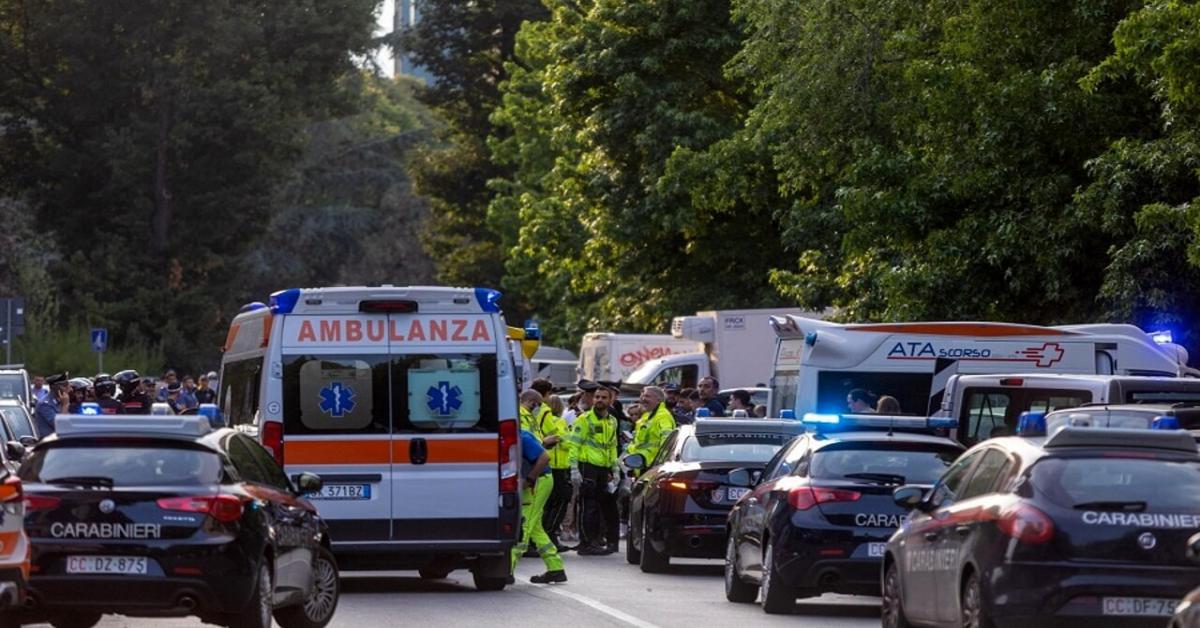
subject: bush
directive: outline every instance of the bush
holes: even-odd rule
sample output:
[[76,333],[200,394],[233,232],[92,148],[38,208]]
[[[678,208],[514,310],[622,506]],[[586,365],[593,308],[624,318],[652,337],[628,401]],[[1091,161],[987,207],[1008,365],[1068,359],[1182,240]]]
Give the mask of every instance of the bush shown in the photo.
[[[92,351],[90,345],[90,328],[74,325],[70,327],[45,331],[31,331],[14,342],[13,362],[24,364],[31,374],[47,374],[67,371],[75,376],[90,376],[98,372],[97,354]],[[132,342],[110,337],[108,350],[103,355],[104,371],[110,373],[132,368],[143,374],[157,374],[162,370],[165,360],[161,345],[149,344],[139,339]]]

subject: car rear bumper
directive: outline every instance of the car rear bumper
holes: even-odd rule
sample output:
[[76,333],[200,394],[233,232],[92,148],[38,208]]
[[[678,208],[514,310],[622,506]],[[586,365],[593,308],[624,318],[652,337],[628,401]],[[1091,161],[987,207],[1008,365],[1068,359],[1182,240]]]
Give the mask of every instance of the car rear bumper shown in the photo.
[[655,549],[672,557],[689,558],[706,558],[719,559],[725,556],[727,533],[727,512],[713,512],[715,513],[674,514],[658,515],[653,526],[648,532],[649,538],[644,540],[653,544]]
[[880,573],[883,556],[872,557],[869,549],[872,544],[885,544],[891,530],[880,530],[876,533],[861,534],[863,528],[856,531],[845,529],[809,529],[789,526],[780,532],[775,545],[776,554],[774,560],[778,574],[788,586],[812,591],[866,595],[878,595],[880,588]]
[[233,613],[244,609],[255,584],[251,575],[239,578],[221,577],[219,582],[198,578],[58,575],[33,578],[29,591],[29,606],[34,612],[60,610],[83,610],[139,616],[177,616]]
[[1195,568],[1143,565],[1052,563],[1008,563],[993,568],[982,581],[984,585],[985,612],[1001,626],[1019,626],[1023,628],[1042,625],[1059,625],[1072,621],[1085,621],[1090,626],[1166,625],[1170,615],[1128,617],[1105,613],[1105,598],[1144,598],[1162,600],[1181,600],[1195,585]]

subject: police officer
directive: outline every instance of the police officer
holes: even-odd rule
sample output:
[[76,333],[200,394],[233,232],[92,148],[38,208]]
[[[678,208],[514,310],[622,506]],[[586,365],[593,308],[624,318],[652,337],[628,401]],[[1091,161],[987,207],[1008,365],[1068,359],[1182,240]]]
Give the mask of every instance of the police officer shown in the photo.
[[91,381],[85,378],[80,377],[78,378],[72,378],[68,381],[69,395],[68,412],[71,414],[79,414],[83,403],[89,401],[88,397],[91,387]]
[[655,458],[660,448],[667,437],[677,427],[675,418],[665,404],[665,393],[661,388],[654,386],[647,386],[642,391],[640,400],[646,411],[637,423],[633,441],[627,450],[627,454],[642,454],[648,466]]
[[112,378],[121,389],[121,401],[125,414],[150,414],[151,402],[142,387],[142,379],[136,370],[129,369],[118,372]]
[[102,413],[108,415],[124,413],[124,407],[122,403],[114,399],[117,385],[113,378],[106,374],[99,374],[94,381],[94,389],[98,404]]
[[36,427],[40,438],[45,438],[55,432],[54,422],[58,413],[67,413],[70,400],[68,377],[66,373],[47,376],[44,381],[49,388],[49,394],[36,404],[35,411]]
[[591,409],[574,422],[572,436],[572,446],[570,456],[572,482],[578,485],[582,510],[580,555],[603,555],[616,553],[619,541],[619,522],[615,488],[620,479],[617,460],[619,427],[616,418],[608,411],[615,395],[609,388],[598,388],[594,391]]
[[[528,547],[531,539],[546,568],[546,572],[530,578],[531,583],[542,584],[567,582],[567,578],[555,546],[543,528],[543,509],[553,489],[553,478],[549,468],[549,457],[538,438],[530,430],[521,429],[522,471],[526,479],[526,485],[522,494],[522,508],[523,522],[520,543],[511,550],[511,568],[514,573],[517,563]],[[522,392],[520,406],[528,412],[541,404],[541,395],[532,389]]]

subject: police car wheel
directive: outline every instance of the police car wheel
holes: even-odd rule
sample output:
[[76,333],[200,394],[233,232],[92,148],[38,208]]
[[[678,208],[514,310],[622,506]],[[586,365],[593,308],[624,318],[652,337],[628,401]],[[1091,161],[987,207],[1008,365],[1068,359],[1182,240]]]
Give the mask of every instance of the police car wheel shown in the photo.
[[727,547],[725,566],[725,592],[728,601],[738,603],[754,603],[758,595],[758,587],[747,583],[743,580],[738,569],[736,559],[736,542],[732,533],[730,535]]
[[277,622],[284,628],[323,628],[332,618],[337,607],[340,595],[340,583],[337,565],[332,553],[324,547],[319,547],[315,554],[312,567],[313,589],[304,603],[277,610],[274,616]]
[[634,523],[631,514],[629,530],[626,538],[625,549],[625,555],[627,563],[633,565],[639,565],[641,561],[641,552],[636,545],[637,541]]
[[101,613],[75,612],[69,612],[58,614],[51,618],[49,623],[55,628],[90,628],[99,623],[102,617]]
[[762,565],[763,574],[760,589],[762,608],[767,614],[790,614],[796,611],[796,592],[783,584],[776,570],[773,558],[774,551],[773,542],[768,540],[764,553]]
[[273,584],[271,574],[265,558],[259,568],[254,591],[245,609],[234,615],[229,624],[230,628],[271,628],[272,622],[273,598]]
[[669,566],[669,556],[663,553],[656,551],[648,533],[646,518],[643,514],[640,537],[641,543],[640,570],[645,573],[662,573],[666,572]]
[[960,614],[963,628],[990,628],[992,624],[990,620],[984,615],[982,607],[982,596],[979,579],[973,572],[964,583],[960,600]]
[[884,628],[907,628],[911,626],[906,617],[903,607],[903,599],[901,593],[899,571],[897,565],[894,561],[888,567],[884,580],[881,609],[882,613],[882,624]]

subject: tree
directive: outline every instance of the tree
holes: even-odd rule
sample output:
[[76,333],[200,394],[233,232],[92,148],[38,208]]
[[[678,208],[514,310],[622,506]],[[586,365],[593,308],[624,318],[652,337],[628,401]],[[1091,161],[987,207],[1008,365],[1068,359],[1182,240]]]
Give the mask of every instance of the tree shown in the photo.
[[162,342],[169,360],[212,359],[238,297],[238,255],[255,243],[268,219],[272,192],[300,154],[306,121],[349,111],[355,98],[338,79],[357,72],[353,61],[371,49],[376,0],[217,1],[200,3],[169,0],[149,4],[132,0],[105,2],[0,0],[0,134],[0,191],[25,194],[38,214],[39,229],[55,239],[65,258],[51,270],[69,317],[105,323],[124,335]]

